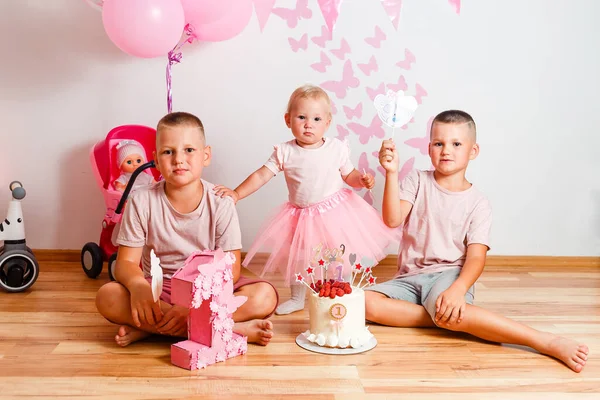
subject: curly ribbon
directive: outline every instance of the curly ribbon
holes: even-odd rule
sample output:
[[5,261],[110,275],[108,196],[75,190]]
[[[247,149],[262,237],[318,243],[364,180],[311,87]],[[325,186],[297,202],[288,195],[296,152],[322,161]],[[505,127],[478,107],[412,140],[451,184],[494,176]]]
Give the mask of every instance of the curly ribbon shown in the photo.
[[192,43],[195,39],[192,26],[189,24],[187,24],[184,29],[186,37],[175,46],[168,54],[168,61],[166,69],[167,98],[167,105],[168,113],[172,113],[172,68],[173,64],[180,63],[182,58],[181,48],[188,43]]

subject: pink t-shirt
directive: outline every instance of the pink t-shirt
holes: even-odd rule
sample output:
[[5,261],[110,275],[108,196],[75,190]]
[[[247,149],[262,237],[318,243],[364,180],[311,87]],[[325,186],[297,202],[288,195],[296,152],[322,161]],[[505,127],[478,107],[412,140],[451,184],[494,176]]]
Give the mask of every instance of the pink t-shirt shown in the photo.
[[142,262],[145,275],[150,277],[150,249],[154,250],[155,254],[160,260],[165,277],[171,278],[172,274],[184,265],[185,261],[194,251],[222,249],[226,251],[242,249],[240,226],[237,213],[233,200],[229,197],[222,198],[215,196],[212,183],[202,180],[204,195],[197,209],[187,214],[180,213],[171,205],[164,191],[164,180],[146,187],[137,189],[132,195],[125,209],[117,239],[117,244],[132,247],[143,247]]
[[435,180],[433,171],[412,170],[400,185],[400,198],[413,204],[412,210],[404,222],[398,257],[398,271],[396,276],[406,276],[415,274],[436,272],[446,268],[462,267],[465,261],[467,246],[476,242],[490,247],[489,239],[492,220],[491,207],[486,197],[473,186],[462,192],[451,192],[440,186]]
[[303,208],[320,202],[344,187],[342,176],[351,173],[354,167],[349,158],[350,151],[347,141],[343,142],[336,138],[324,138],[325,141],[321,147],[314,149],[308,149],[298,146],[295,139],[275,146],[272,155],[264,165],[275,174],[283,170],[289,193],[289,202],[299,207]]

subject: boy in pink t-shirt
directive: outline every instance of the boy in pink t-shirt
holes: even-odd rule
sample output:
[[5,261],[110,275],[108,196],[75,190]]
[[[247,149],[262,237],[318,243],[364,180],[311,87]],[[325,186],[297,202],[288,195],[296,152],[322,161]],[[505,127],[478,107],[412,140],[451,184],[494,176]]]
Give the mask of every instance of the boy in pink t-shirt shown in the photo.
[[462,111],[450,110],[441,113],[434,118],[431,128],[429,151],[434,171],[413,171],[398,185],[399,158],[393,140],[384,140],[379,153],[380,164],[386,171],[386,178],[382,211],[384,222],[391,227],[403,226],[403,234],[398,257],[398,271],[394,279],[366,289],[366,316],[368,320],[384,325],[403,327],[439,327],[455,331],[463,331],[489,341],[524,345],[561,360],[575,372],[580,372],[586,363],[589,348],[570,339],[539,331],[473,305],[474,293],[473,287],[483,270],[489,245],[489,234],[491,226],[491,209],[487,198],[465,179],[467,164],[478,156],[479,148],[476,139],[476,126],[470,115]]
[[[232,253],[235,259],[233,267],[234,293],[249,298],[233,315],[235,332],[248,337],[248,341],[266,346],[273,336],[271,321],[264,319],[273,313],[279,298],[274,287],[268,282],[240,276],[241,236],[237,213],[232,199],[216,197],[213,185],[201,179],[203,168],[209,165],[211,160],[211,148],[206,145],[203,125],[197,117],[187,113],[171,113],[160,120],[157,129],[155,163],[165,180],[136,191],[129,199],[117,238],[119,246],[115,270],[116,282],[111,282],[101,287],[95,300],[100,313],[111,322],[121,325],[115,338],[119,345],[124,346],[155,333],[172,336],[187,336],[187,320],[189,309],[171,303],[171,278],[174,272],[183,266],[187,258],[195,251],[220,249]],[[152,249],[156,255],[163,270],[163,291],[159,301],[154,303],[150,280],[150,253]],[[139,266],[142,261],[143,271]]]

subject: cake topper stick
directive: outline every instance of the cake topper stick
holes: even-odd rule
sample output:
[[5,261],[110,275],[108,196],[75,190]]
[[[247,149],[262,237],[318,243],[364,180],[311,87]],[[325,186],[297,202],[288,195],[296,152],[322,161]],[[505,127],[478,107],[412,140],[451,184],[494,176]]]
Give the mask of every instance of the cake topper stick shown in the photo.
[[305,282],[304,278],[301,273],[297,273],[299,274],[296,274],[296,282],[299,282],[307,286],[312,292],[316,294],[317,293],[309,284]]
[[375,285],[375,282],[377,278],[371,274],[368,278],[366,282],[365,280],[365,285],[360,288],[363,288],[369,286]]
[[382,122],[391,127],[392,127],[392,141],[394,138],[394,134],[395,128],[401,127],[408,123],[412,118],[418,106],[418,104],[415,98],[411,96],[405,96],[402,90],[395,92],[388,90],[386,95],[380,94],[375,97],[374,101],[374,105]]
[[311,266],[310,266],[306,268],[306,272],[308,276],[310,276],[312,284],[314,285],[314,277],[313,279],[314,273],[314,268]]
[[359,263],[357,263],[354,267],[352,271],[352,275],[350,285],[353,286],[355,277],[359,274],[358,273],[362,272],[363,268],[361,264]]
[[365,267],[362,272],[362,275],[357,285],[360,289],[361,286],[360,286],[364,277],[367,276],[367,277],[371,274],[372,268],[370,267]]

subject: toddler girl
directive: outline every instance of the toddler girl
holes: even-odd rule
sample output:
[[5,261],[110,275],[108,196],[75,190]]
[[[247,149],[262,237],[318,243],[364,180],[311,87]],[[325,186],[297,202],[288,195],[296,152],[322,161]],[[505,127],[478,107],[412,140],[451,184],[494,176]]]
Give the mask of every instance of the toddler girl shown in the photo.
[[[390,242],[397,240],[395,231],[385,226],[376,210],[351,190],[344,187],[344,183],[352,187],[371,189],[376,182],[371,174],[362,174],[354,168],[350,160],[348,143],[335,138],[324,138],[325,134],[331,123],[331,104],[328,95],[319,87],[308,85],[295,89],[289,100],[285,120],[287,127],[291,129],[294,139],[275,146],[272,155],[264,165],[252,174],[234,190],[221,186],[215,188],[217,195],[230,196],[237,202],[258,190],[278,173],[283,171],[289,192],[288,201],[277,209],[273,216],[264,224],[242,263],[246,267],[261,248],[271,252],[265,266],[250,268],[261,276],[277,270],[283,274],[286,286],[291,284],[291,299],[276,308],[276,314],[288,314],[304,308],[306,285],[294,284],[295,273],[303,272],[310,263],[315,248],[334,249],[343,245],[347,252],[378,261],[386,256],[385,249]],[[348,263],[342,275],[349,279],[350,273]]]

